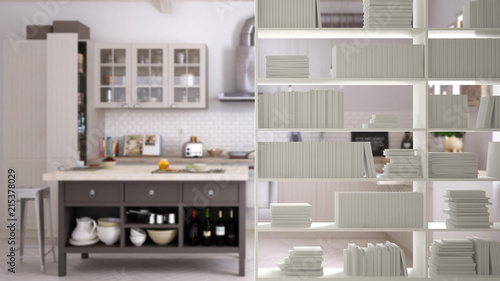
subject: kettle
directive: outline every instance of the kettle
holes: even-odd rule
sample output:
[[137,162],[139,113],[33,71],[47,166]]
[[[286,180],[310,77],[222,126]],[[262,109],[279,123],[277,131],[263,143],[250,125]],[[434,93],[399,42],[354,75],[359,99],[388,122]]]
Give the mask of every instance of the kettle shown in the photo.
[[82,217],[76,219],[77,223],[77,227],[73,230],[72,234],[72,238],[77,241],[89,241],[93,240],[97,238],[96,225],[96,221],[92,219],[89,217]]

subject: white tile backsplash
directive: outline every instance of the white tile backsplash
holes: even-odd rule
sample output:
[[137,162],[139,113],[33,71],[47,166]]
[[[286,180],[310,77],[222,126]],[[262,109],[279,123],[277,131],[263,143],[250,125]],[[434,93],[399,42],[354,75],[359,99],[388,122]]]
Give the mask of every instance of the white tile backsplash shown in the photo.
[[105,115],[105,134],[119,140],[121,150],[124,136],[134,134],[160,134],[162,137],[162,155],[181,155],[181,151],[183,143],[189,140],[190,136],[198,136],[200,142],[204,143],[204,149],[221,148],[226,152],[231,151],[249,151],[254,149],[254,116],[253,112],[220,112],[198,111],[187,112],[187,111],[178,112],[157,110],[106,110]]
[[[204,144],[204,149],[221,148],[226,152],[231,151],[249,151],[254,149],[254,112],[221,112],[199,111],[180,111],[148,110],[105,110],[105,134],[119,141],[121,150],[124,136],[134,134],[160,134],[162,138],[162,155],[181,155],[182,144],[189,140],[189,136],[198,136],[200,141]],[[361,123],[368,123],[372,114],[377,114],[385,112],[345,112],[345,128],[361,128]],[[260,132],[258,141],[288,141],[290,136],[289,132]],[[390,112],[399,116],[401,128],[412,128],[412,112]],[[326,133],[324,136],[326,141],[350,141],[350,133]],[[399,148],[404,132],[389,133],[389,148]],[[322,133],[310,132],[302,132],[303,141],[319,141]]]

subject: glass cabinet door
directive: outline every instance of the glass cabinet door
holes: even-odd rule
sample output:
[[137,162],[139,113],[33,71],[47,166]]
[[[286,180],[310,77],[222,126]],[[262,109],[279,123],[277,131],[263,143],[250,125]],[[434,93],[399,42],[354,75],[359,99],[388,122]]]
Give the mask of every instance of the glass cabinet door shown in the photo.
[[204,58],[204,49],[199,46],[174,46],[171,49],[172,60],[174,61],[173,66],[173,94],[171,98],[171,107],[190,108],[201,108],[205,107],[205,93],[204,95],[205,88],[202,82],[204,70],[204,65],[202,61]]
[[133,46],[133,63],[134,67],[133,74],[134,79],[133,86],[133,95],[132,99],[135,107],[139,107],[143,106],[148,107],[158,107],[165,106],[166,99],[164,95],[165,91],[166,73],[166,48],[163,46]]
[[99,84],[100,88],[99,101],[104,104],[111,104],[116,103],[125,104],[127,101],[127,48],[99,48]]

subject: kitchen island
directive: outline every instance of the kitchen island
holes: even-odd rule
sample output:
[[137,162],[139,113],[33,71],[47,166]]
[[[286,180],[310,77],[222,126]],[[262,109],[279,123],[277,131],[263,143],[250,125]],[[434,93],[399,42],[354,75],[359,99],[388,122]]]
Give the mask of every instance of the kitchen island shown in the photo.
[[[76,253],[87,259],[89,253],[193,253],[234,253],[239,255],[239,276],[245,276],[245,186],[248,179],[248,166],[208,166],[208,169],[224,168],[224,173],[175,173],[153,174],[152,171],[157,169],[157,165],[118,165],[112,169],[59,171],[43,174],[43,181],[58,181],[58,276],[66,276],[66,255]],[[192,246],[185,242],[190,215],[195,209],[201,227],[202,217],[206,208],[210,209],[211,217],[214,221],[220,208],[227,215],[233,208],[237,232],[237,241],[235,246],[204,246],[198,245]],[[102,217],[120,217],[120,240],[113,245],[108,246],[101,242],[88,246],[72,246],[69,241],[78,217],[90,217],[96,220]],[[179,231],[175,240],[165,246],[157,245],[149,239],[140,247],[133,246],[129,238],[131,228],[156,229],[175,229]],[[145,221],[140,221],[126,214],[130,210],[136,210],[146,208],[162,213],[175,213],[175,224],[149,224]],[[174,166],[172,168],[184,168]]]

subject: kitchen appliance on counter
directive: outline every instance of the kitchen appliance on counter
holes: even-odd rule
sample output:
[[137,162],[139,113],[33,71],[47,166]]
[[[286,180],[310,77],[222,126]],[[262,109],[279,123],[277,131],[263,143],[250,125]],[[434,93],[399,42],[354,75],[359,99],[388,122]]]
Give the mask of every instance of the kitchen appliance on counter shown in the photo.
[[202,143],[198,141],[198,137],[192,136],[190,139],[190,141],[183,144],[182,153],[183,157],[190,158],[204,157],[203,156],[203,147]]

